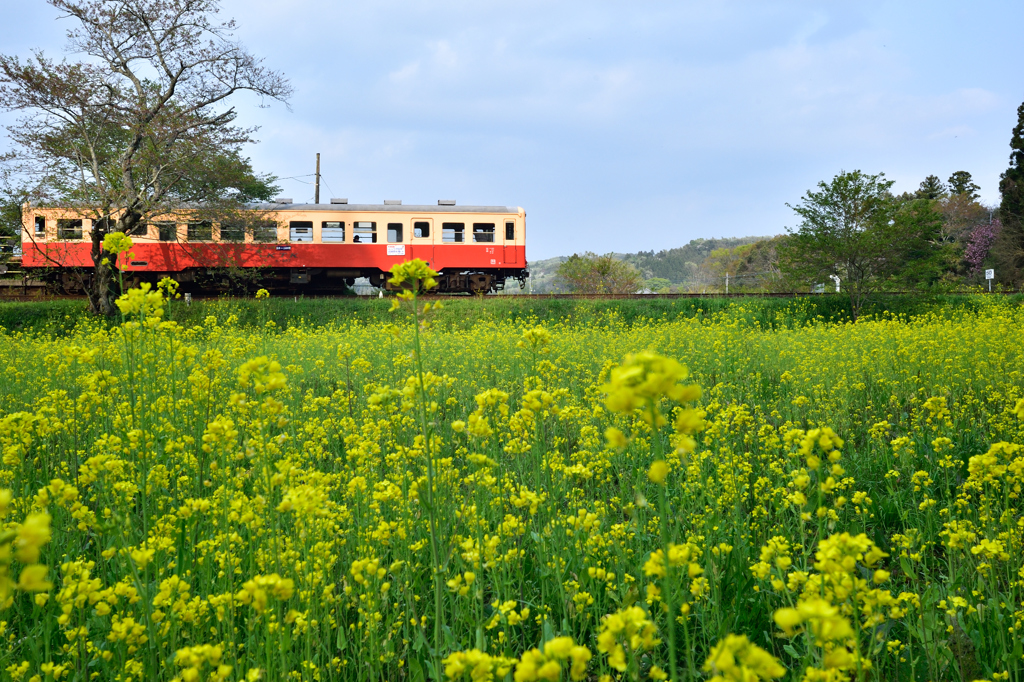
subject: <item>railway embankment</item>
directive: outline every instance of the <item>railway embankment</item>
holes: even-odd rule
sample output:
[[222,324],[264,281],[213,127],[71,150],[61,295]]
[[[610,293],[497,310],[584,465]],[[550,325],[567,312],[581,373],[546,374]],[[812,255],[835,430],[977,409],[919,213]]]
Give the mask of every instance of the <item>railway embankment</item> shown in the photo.
[[[743,295],[698,297],[665,295],[610,297],[524,296],[516,295],[435,297],[443,304],[430,315],[432,324],[446,329],[467,328],[482,321],[495,320],[573,324],[631,323],[680,317],[731,318],[743,324],[772,328],[800,326],[811,323],[844,322],[849,320],[849,302],[843,295],[771,296]],[[190,304],[179,298],[168,305],[168,318],[184,326],[207,324],[211,317],[218,325],[260,326],[270,321],[278,330],[300,325],[326,326],[355,319],[371,322],[391,320],[389,298],[365,297],[307,298],[296,295],[263,299],[224,297],[193,300]],[[0,331],[66,333],[92,317],[83,298],[41,298],[33,300],[0,300]],[[1024,306],[1024,294],[995,295],[979,294],[943,294],[935,295],[902,294],[877,297],[866,306],[863,317],[933,313],[942,316],[961,311],[977,311],[989,306]]]

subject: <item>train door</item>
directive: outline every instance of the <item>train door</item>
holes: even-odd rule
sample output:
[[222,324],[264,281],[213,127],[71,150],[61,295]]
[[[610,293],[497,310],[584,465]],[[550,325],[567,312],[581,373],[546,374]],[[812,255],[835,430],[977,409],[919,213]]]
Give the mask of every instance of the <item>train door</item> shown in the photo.
[[434,265],[433,230],[433,222],[431,218],[413,218],[411,225],[412,226],[411,239],[411,257],[420,259],[432,266]]
[[516,231],[516,224],[514,220],[508,219],[504,221],[504,264],[517,264]]

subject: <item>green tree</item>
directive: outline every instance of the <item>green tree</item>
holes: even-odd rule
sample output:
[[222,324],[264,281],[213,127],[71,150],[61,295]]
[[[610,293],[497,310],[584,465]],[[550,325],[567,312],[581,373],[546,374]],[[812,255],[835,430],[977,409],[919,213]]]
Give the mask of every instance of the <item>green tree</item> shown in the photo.
[[936,175],[929,175],[920,184],[919,188],[913,197],[920,199],[937,200],[947,195],[948,190],[945,184]]
[[885,286],[925,283],[936,279],[934,249],[930,242],[941,225],[941,217],[928,199],[921,199],[904,203],[895,199],[890,191],[893,182],[884,178],[884,174],[870,175],[858,171],[842,172],[829,182],[819,182],[817,191],[810,189],[796,206],[789,205],[802,220],[796,229],[789,228],[789,237],[781,247],[780,259],[784,272],[791,278],[809,285],[828,281],[833,275],[841,278],[841,289],[849,298],[852,318],[856,319],[869,296]]
[[971,174],[966,171],[957,171],[952,174],[948,180],[950,193],[954,195],[966,196],[971,201],[976,201],[980,196],[979,192],[980,187],[974,183]]
[[640,272],[631,264],[615,258],[611,253],[601,256],[586,251],[583,255],[575,254],[562,263],[558,268],[557,277],[572,293],[589,294],[616,294],[635,293],[643,287],[643,279]]
[[93,311],[112,315],[112,271],[105,261],[102,240],[107,232],[138,233],[152,217],[200,205],[210,214],[240,207],[245,200],[265,197],[272,186],[271,177],[255,175],[239,150],[252,140],[253,129],[234,125],[237,112],[227,104],[231,96],[244,91],[284,102],[292,90],[283,76],[266,68],[233,38],[234,21],[217,21],[218,0],[47,0],[77,25],[68,32],[70,52],[85,55],[79,62],[48,60],[40,51],[24,61],[15,56],[0,55],[0,108],[25,114],[7,130],[14,149],[5,159],[9,169],[33,180],[32,203],[68,207],[93,220],[91,255],[94,269],[86,282]]
[[1009,167],[1001,176],[999,187],[1001,194],[999,213],[1002,226],[991,253],[996,265],[997,278],[1019,285],[1024,277],[1024,102],[1018,109],[1018,121],[1012,132],[1010,144],[1011,148],[1010,163]]
[[14,253],[14,249],[21,227],[22,207],[15,197],[2,196],[0,200],[0,264],[6,263]]
[[27,201],[28,193],[23,187],[14,183],[6,174],[0,173],[0,263],[5,263],[12,257],[20,243],[20,235],[23,228],[23,205]]
[[644,287],[653,292],[658,293],[670,293],[672,282],[665,278],[654,277],[649,279],[644,282]]

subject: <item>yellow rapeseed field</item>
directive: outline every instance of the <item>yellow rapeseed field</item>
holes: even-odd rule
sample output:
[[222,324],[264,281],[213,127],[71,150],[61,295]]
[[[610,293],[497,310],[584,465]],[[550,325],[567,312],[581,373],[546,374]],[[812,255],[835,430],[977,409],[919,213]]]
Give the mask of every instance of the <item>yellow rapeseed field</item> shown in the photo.
[[609,313],[601,324],[484,321],[461,328],[432,328],[430,304],[410,292],[430,284],[430,272],[415,260],[394,274],[409,286],[388,324],[346,321],[323,327],[242,327],[228,317],[185,328],[173,322],[173,286],[129,291],[119,302],[124,318],[115,327],[85,319],[67,336],[0,332],[0,680],[548,680],[1024,680],[1024,519],[1021,504],[1024,458],[1024,309],[1004,302],[910,318],[884,316],[855,323],[752,324],[742,305],[711,317],[665,317],[626,323]]

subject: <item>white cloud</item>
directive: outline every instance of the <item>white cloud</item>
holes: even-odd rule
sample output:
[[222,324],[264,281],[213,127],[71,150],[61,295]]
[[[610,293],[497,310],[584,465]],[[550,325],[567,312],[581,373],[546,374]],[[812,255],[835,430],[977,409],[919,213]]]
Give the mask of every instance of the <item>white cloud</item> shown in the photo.
[[[534,256],[571,252],[585,233],[589,249],[599,251],[670,247],[698,236],[775,233],[792,219],[784,204],[842,168],[886,172],[911,190],[924,175],[966,169],[974,174],[991,202],[1022,89],[1015,68],[1024,58],[1024,49],[1013,30],[1024,21],[1024,4],[978,5],[970,13],[954,12],[953,0],[939,0],[927,9],[880,1],[774,0],[515,1],[421,0],[345,4],[312,0],[225,0],[223,14],[240,19],[240,38],[271,67],[283,70],[297,88],[290,112],[279,105],[257,111],[243,97],[238,108],[245,122],[261,124],[263,142],[251,151],[258,166],[285,176],[311,170],[313,154],[321,151],[328,182],[342,195],[428,200],[451,194],[468,201],[522,204],[529,212]],[[32,36],[52,32],[60,45],[63,27],[33,19]],[[14,39],[11,26],[0,27],[0,44],[21,45]]]

